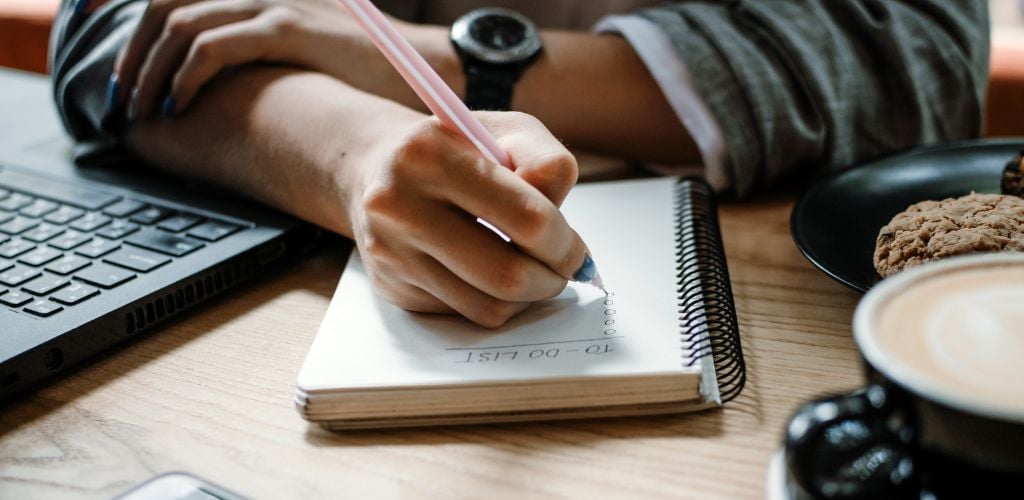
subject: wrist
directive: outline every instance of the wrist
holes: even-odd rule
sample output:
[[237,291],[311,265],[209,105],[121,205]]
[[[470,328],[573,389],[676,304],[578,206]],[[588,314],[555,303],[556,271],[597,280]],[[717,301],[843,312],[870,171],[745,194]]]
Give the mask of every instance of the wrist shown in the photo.
[[[390,163],[405,137],[430,118],[421,113],[409,109],[387,100],[374,98],[377,104],[353,133],[359,135],[350,149],[334,148],[329,155],[334,158],[337,165],[333,170],[332,185],[335,191],[334,202],[337,215],[346,217],[344,234],[351,237],[358,231],[357,224],[363,210],[363,204],[367,191],[373,185],[375,176]],[[338,200],[342,202],[338,211]]]

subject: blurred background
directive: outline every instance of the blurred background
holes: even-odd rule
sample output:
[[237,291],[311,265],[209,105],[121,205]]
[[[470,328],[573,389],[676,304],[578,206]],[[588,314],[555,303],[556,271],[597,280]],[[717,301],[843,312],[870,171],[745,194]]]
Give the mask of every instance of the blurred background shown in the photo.
[[[987,97],[985,135],[992,136],[1024,135],[1024,0],[989,0],[992,26],[991,78]],[[50,28],[59,0],[0,0],[0,66],[41,73],[47,72],[47,45]]]

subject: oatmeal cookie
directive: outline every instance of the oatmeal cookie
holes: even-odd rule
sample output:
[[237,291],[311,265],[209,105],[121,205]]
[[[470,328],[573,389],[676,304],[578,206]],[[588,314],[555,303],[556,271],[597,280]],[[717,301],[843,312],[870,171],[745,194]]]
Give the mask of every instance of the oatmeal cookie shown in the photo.
[[952,256],[979,252],[1024,251],[1024,199],[1012,196],[973,193],[964,197],[947,199],[940,201],[926,201],[912,205],[882,228],[877,238],[874,259],[875,270],[883,277],[888,277],[908,267]]

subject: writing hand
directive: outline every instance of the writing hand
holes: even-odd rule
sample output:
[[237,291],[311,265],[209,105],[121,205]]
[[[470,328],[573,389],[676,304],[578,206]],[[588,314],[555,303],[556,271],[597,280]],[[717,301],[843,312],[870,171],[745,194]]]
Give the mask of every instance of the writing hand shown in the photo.
[[[557,208],[577,179],[576,159],[535,118],[517,113],[480,113],[480,117],[517,165],[515,172],[488,161],[468,142],[444,128],[434,117],[396,124],[394,137],[384,138],[366,157],[366,169],[346,188],[355,190],[348,208],[354,238],[373,284],[386,299],[407,310],[432,313],[458,313],[482,325],[496,328],[533,303],[559,294],[588,253],[584,244]],[[513,239],[510,244],[476,221],[480,216]]]

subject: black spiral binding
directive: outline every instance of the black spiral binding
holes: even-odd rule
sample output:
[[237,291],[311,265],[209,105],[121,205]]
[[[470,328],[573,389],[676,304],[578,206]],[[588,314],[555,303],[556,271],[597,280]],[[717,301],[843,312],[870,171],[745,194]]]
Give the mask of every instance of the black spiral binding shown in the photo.
[[677,278],[680,321],[684,345],[691,354],[688,361],[691,366],[709,355],[713,357],[722,402],[733,400],[742,390],[747,379],[729,274],[722,244],[714,195],[709,185],[700,178],[683,178],[677,183],[675,193]]

